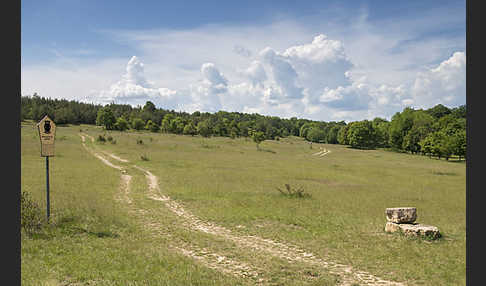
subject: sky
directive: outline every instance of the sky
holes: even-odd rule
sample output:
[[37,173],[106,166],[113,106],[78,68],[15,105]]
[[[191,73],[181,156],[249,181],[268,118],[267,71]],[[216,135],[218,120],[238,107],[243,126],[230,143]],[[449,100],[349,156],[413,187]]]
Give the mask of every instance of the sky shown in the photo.
[[293,117],[324,121],[355,121],[380,117],[388,120],[406,107],[425,109],[441,104],[452,108],[466,103],[466,1],[460,1],[251,1],[168,1],[22,0],[21,5],[21,92],[24,97],[36,93],[42,97],[65,99],[98,104],[116,103],[142,107],[149,100],[159,108],[190,112],[216,112],[220,110],[259,114],[288,118]]

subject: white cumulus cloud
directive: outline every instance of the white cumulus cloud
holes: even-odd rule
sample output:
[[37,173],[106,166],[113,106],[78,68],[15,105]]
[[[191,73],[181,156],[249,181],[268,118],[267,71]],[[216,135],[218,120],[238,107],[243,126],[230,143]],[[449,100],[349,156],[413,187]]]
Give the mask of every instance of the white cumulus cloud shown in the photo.
[[292,72],[288,75],[295,75],[295,82],[292,86],[298,86],[303,87],[311,103],[317,103],[318,98],[325,88],[333,88],[350,83],[344,74],[354,66],[345,53],[343,45],[341,41],[329,39],[325,34],[319,34],[313,38],[312,43],[306,43],[289,47],[281,53],[276,53],[276,56],[285,61],[292,67]]
[[439,103],[449,106],[456,106],[465,104],[466,86],[466,56],[464,52],[455,52],[450,58],[442,62],[435,68],[429,69],[428,71],[419,73],[412,88],[413,103],[418,106],[424,108],[429,108]]
[[228,81],[222,73],[217,69],[213,63],[204,63],[201,68],[201,72],[203,76],[204,80],[203,81],[211,91],[213,93],[221,93],[226,92],[228,83]]
[[103,90],[100,92],[93,92],[91,95],[92,98],[96,98],[98,102],[105,103],[114,102],[116,103],[136,105],[144,105],[148,101],[154,102],[154,104],[168,108],[178,108],[182,98],[175,90],[171,90],[167,88],[157,88],[145,78],[144,69],[144,64],[134,55],[127,63],[126,71],[121,80],[111,85],[109,90]]
[[286,58],[275,51],[271,47],[267,47],[260,52],[263,62],[269,66],[273,77],[273,81],[284,91],[281,93],[281,100],[301,99],[304,95],[303,94],[303,88],[298,85],[297,81],[298,77],[297,73],[291,64]]
[[[319,97],[319,102],[342,116],[360,116],[364,119],[370,119],[377,117],[388,118],[397,111],[408,105],[410,98],[409,88],[404,84],[395,86],[387,85],[389,84],[371,82],[363,72],[351,69],[345,72],[347,83],[334,88],[325,87],[323,92]],[[348,120],[351,118],[345,118]]]
[[267,80],[267,75],[264,68],[262,63],[258,60],[254,60],[247,69],[241,72],[245,77],[249,79],[254,86],[261,85]]

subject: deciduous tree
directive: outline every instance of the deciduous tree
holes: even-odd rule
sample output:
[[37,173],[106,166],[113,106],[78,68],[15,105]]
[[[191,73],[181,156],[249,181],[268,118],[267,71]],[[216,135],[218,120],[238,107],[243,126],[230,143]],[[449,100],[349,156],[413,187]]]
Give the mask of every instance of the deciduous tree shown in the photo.
[[96,124],[99,125],[103,126],[106,130],[113,130],[115,126],[116,120],[116,119],[110,107],[103,107],[98,111],[97,115]]

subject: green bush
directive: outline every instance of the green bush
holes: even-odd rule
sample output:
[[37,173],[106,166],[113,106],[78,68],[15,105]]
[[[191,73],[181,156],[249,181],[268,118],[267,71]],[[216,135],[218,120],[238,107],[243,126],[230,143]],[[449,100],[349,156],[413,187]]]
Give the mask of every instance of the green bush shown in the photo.
[[145,125],[143,120],[139,118],[134,118],[131,122],[131,127],[136,130],[141,130],[144,128],[144,124]]
[[324,143],[326,138],[327,133],[323,130],[317,127],[311,127],[307,132],[306,137],[309,141],[319,143]]
[[103,125],[106,130],[113,130],[115,127],[116,119],[113,112],[109,106],[106,106],[98,110],[96,121],[96,125],[101,125],[102,127]]
[[147,125],[146,123],[145,129],[146,129],[152,132],[158,132],[160,130],[160,126],[156,124],[156,123],[151,120],[148,120]]
[[26,233],[30,235],[34,233],[39,230],[44,222],[44,218],[40,209],[36,202],[32,200],[29,193],[24,191],[25,192],[21,192],[21,227]]
[[120,131],[124,131],[128,129],[129,129],[129,125],[128,121],[123,118],[124,117],[119,117],[116,121],[115,125],[115,129]]

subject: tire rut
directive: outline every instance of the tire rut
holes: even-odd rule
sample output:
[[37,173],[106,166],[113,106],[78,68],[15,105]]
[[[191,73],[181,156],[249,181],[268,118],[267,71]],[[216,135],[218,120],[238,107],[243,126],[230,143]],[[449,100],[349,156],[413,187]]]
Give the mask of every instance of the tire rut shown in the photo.
[[[140,208],[135,208],[129,196],[130,188],[130,183],[133,176],[126,174],[122,174],[121,177],[120,193],[115,199],[126,202],[127,204],[131,205],[130,212],[138,217],[139,221],[143,221],[143,226],[150,228],[153,236],[163,235],[171,238],[172,242],[176,241],[178,243],[169,243],[169,249],[173,249],[183,255],[199,262],[209,268],[228,274],[243,278],[250,278],[259,283],[267,281],[263,276],[264,271],[249,264],[228,257],[222,254],[209,250],[208,248],[200,247],[195,244],[179,240],[173,237],[170,233],[166,231],[162,224],[155,221],[151,221],[144,215],[146,211]],[[85,137],[80,134],[84,146],[87,151],[107,165],[113,168],[127,172],[123,167],[113,164],[101,155],[89,149],[85,144]],[[122,162],[129,162],[116,156],[112,156],[107,152],[102,152],[107,155]],[[149,186],[149,189],[153,189],[154,186]]]
[[[324,260],[294,245],[263,238],[253,235],[237,235],[227,228],[202,220],[183,208],[183,206],[173,200],[168,196],[162,194],[159,185],[157,177],[149,171],[135,165],[132,166],[144,173],[148,183],[149,188],[147,196],[151,199],[163,202],[168,209],[183,219],[183,226],[196,231],[199,231],[216,236],[222,237],[234,243],[242,248],[253,249],[266,253],[284,260],[290,263],[301,262],[323,268],[332,274],[338,275],[342,278],[340,285],[352,285],[356,283],[360,285],[386,285],[405,286],[403,283],[385,280],[364,271],[356,270],[351,266]],[[241,277],[257,277],[259,272],[256,268],[252,270],[247,264],[226,258],[222,255],[215,253],[203,256],[197,256],[201,249],[185,245],[187,247],[172,246],[183,254],[191,257],[202,262],[209,267],[215,269],[225,272],[229,271],[234,275]],[[123,168],[113,164],[97,153],[92,153],[106,164],[116,169],[123,170]],[[219,265],[222,261],[228,262],[222,269]],[[327,150],[327,152],[318,152],[321,156],[331,152]],[[152,227],[158,223],[151,222]],[[226,267],[233,270],[223,269]],[[219,263],[214,264],[215,260]],[[116,157],[110,156],[116,160]]]
[[251,248],[268,253],[291,263],[296,262],[302,262],[324,268],[332,274],[341,276],[343,281],[342,285],[350,285],[355,282],[363,283],[361,285],[405,285],[401,283],[385,280],[363,271],[355,270],[350,266],[323,260],[308,252],[296,246],[267,239],[256,236],[242,236],[234,234],[228,229],[200,219],[188,211],[185,210],[182,206],[165,195],[160,194],[160,190],[157,177],[147,170],[143,169],[138,166],[133,166],[144,172],[147,178],[150,190],[148,196],[152,199],[164,202],[167,208],[184,219],[184,226],[194,230],[200,231],[227,239],[244,248]]

